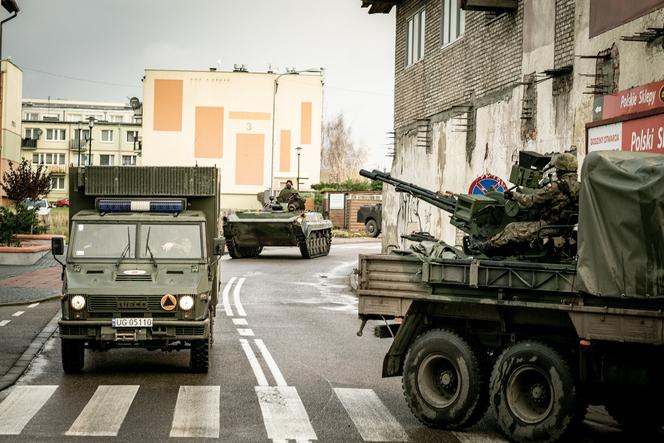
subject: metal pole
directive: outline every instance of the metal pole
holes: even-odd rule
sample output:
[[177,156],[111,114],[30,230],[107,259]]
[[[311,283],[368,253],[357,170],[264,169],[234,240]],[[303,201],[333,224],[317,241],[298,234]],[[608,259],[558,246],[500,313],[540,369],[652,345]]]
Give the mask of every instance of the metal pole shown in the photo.
[[2,27],[4,24],[5,23],[11,20],[17,16],[18,12],[14,12],[13,15],[12,15],[6,19],[2,20],[0,23],[0,61],[2,58]]
[[298,152],[297,155],[297,190],[299,193],[300,177],[300,152]]
[[276,94],[277,92],[279,75],[275,79],[273,87],[272,113],[271,144],[271,161],[270,184],[269,188],[270,194],[268,195],[273,196],[274,169],[274,156],[275,134],[275,120],[276,98]]
[[92,162],[91,164],[92,157],[91,156],[92,138],[92,127],[90,127],[89,130],[89,145],[88,162],[88,166],[91,166]]
[[77,149],[78,153],[77,166],[78,167],[80,168],[80,162],[81,142],[81,138],[82,132],[80,128],[80,124],[79,124],[77,129],[78,131],[78,138]]

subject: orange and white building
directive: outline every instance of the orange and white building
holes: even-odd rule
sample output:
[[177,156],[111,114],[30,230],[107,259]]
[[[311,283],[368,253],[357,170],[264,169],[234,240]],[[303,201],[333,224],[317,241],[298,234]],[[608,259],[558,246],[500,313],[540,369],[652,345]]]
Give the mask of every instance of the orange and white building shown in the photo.
[[323,94],[323,73],[255,73],[238,70],[232,72],[208,71],[146,70],[144,81],[143,114],[143,165],[183,165],[216,166],[221,168],[221,206],[225,209],[247,209],[259,207],[256,194],[271,188],[276,193],[290,178],[295,184],[298,174],[298,151],[300,155],[300,190],[307,190],[320,179],[321,138]]

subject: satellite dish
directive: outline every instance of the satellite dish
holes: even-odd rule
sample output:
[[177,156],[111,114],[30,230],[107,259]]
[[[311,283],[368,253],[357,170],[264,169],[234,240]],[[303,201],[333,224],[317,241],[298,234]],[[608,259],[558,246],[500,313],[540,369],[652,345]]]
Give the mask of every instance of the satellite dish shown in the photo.
[[129,102],[131,107],[131,108],[135,110],[140,108],[141,107],[141,103],[138,97],[131,97]]

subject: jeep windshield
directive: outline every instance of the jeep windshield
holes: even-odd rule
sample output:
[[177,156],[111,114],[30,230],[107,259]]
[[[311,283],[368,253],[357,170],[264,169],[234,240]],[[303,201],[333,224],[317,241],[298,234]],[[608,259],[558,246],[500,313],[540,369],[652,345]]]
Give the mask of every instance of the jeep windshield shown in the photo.
[[202,238],[203,232],[201,224],[140,224],[139,258],[170,259],[201,259],[205,256],[202,246]]
[[135,258],[135,250],[136,224],[88,223],[75,222],[72,231],[72,237],[70,247],[72,257],[81,258],[119,258],[123,256],[126,258]]

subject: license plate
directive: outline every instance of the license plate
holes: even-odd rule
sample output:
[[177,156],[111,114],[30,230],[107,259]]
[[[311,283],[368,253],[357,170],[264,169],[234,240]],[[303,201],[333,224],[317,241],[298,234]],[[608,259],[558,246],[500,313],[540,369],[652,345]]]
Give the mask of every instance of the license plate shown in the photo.
[[142,327],[151,328],[153,325],[153,318],[112,318],[112,327],[116,328],[133,327]]

